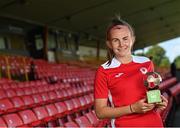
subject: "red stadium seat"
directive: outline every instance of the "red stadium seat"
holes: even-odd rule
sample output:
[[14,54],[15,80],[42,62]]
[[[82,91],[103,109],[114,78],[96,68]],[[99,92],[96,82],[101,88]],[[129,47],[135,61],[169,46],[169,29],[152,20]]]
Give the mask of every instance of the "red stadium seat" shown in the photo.
[[55,90],[55,86],[54,85],[50,85],[48,86],[50,91],[51,91]]
[[7,98],[7,96],[4,90],[0,90],[0,99]]
[[173,86],[174,87],[169,88],[170,93],[174,98],[177,104],[180,104],[180,83],[177,84]]
[[170,78],[164,81],[159,85],[159,88],[162,92],[162,90],[166,91],[166,90],[175,84],[176,84],[177,80],[175,77],[171,77],[173,78]]
[[20,82],[16,85],[20,88],[23,88],[24,87],[24,83],[22,82]]
[[39,121],[34,113],[30,110],[26,110],[19,112],[19,114],[21,118],[22,119],[24,124],[30,126],[36,126],[40,124],[42,122],[40,121]]
[[78,95],[82,95],[84,93],[81,87],[77,86],[79,87],[76,88],[78,92]]
[[63,99],[64,97],[64,96],[61,90],[55,90],[55,91],[57,95],[58,100],[59,99]]
[[24,88],[25,95],[29,95],[33,94],[32,91],[33,90],[29,87],[25,87],[27,88]]
[[94,110],[91,111],[96,118],[100,121],[98,125],[99,126],[105,126],[109,124],[110,124],[110,120],[108,119],[99,120],[96,115]]
[[7,98],[5,99],[1,99],[0,102],[0,114],[6,113],[7,112],[11,112],[15,110],[13,105],[11,101]]
[[21,109],[25,107],[25,105],[23,101],[20,97],[14,97],[12,98],[11,99],[12,104],[13,103],[15,108],[17,109]]
[[15,89],[17,96],[21,96],[25,95],[24,90],[20,88],[16,88],[18,89]]
[[166,108],[167,109],[165,109],[162,111],[160,111],[160,114],[164,123],[165,123],[167,117],[172,107],[173,103],[173,97],[168,95],[165,91],[162,95],[168,100],[168,104]]
[[55,90],[62,89],[62,87],[58,84],[54,84]]
[[74,127],[78,127],[78,126],[75,122],[71,121],[70,122],[66,122],[64,125],[65,127],[70,128]]
[[54,104],[48,104],[50,105],[46,105],[45,107],[50,117],[51,116],[52,117],[56,115],[57,114],[58,114],[57,108],[56,108]]
[[84,97],[87,103],[87,104],[92,105],[93,103],[93,101],[92,101],[90,96],[89,95],[85,95]]
[[74,86],[73,88],[71,88],[73,92],[73,95],[76,96],[74,97],[79,96],[78,91]]
[[4,120],[0,117],[0,127],[7,127],[7,126]]
[[17,114],[13,113],[13,114],[4,115],[3,117],[6,122],[8,127],[15,127],[22,126],[23,125],[23,121],[21,119]]
[[91,93],[88,95],[91,97],[91,101],[94,101],[94,95],[95,94]]
[[52,91],[48,92],[49,97],[52,102],[57,100],[57,93],[56,95],[55,91]]
[[33,101],[34,99],[34,103],[38,104],[42,104],[44,102],[43,99],[40,94],[36,94],[32,95],[32,97]]
[[67,89],[63,89],[62,91],[63,97],[67,99],[71,97],[68,96]]
[[67,99],[71,97],[68,95],[67,89],[63,89],[62,92],[64,98]]
[[66,117],[62,117],[64,118],[58,118],[57,120],[58,126],[63,127],[64,125],[67,121]]
[[81,89],[83,93],[89,92],[88,91],[88,90],[87,86],[81,86]]
[[93,126],[98,126],[99,122],[100,122],[96,116],[95,116],[93,112],[88,112],[90,113],[86,113],[85,115]]
[[82,116],[75,119],[75,120],[77,124],[81,127],[92,127],[93,126],[85,116]]
[[50,105],[46,105],[45,107],[49,115],[49,119],[52,121],[48,121],[48,127],[52,127],[57,126],[56,121],[56,115],[58,115],[58,113],[57,109],[54,104],[48,104]]
[[35,105],[35,104],[32,98],[30,97],[32,96],[23,96],[22,98],[24,102],[25,105],[31,107]]
[[88,107],[89,107],[87,102],[85,98],[82,96],[78,98],[80,99],[79,100],[81,104],[82,108],[84,108],[84,109]]
[[17,88],[17,84],[14,82],[10,84],[10,88]]
[[5,90],[10,88],[10,85],[7,83],[3,83],[2,86],[3,90],[4,88]]
[[69,112],[72,113],[74,112],[75,107],[73,102],[71,101],[73,100],[67,100],[63,102],[66,104],[64,105],[66,105]]
[[81,108],[81,104],[78,98],[75,98],[71,99],[74,105],[74,106],[77,110]]
[[29,81],[29,85],[32,87],[36,86],[36,85],[35,81]]
[[67,91],[68,97],[72,97],[71,98],[74,96],[74,92],[72,88],[71,88],[67,89]]
[[32,87],[31,89],[33,94],[34,94],[38,93],[38,89],[36,87]]
[[49,102],[50,99],[48,93],[44,92],[40,94],[42,95],[41,96],[43,100],[43,101],[48,102]]
[[68,110],[64,102],[59,102],[55,103],[55,105],[56,109],[57,107],[58,115],[56,116],[61,117],[65,116],[68,112]]
[[45,108],[46,107],[35,107],[37,108],[33,108],[34,113],[35,111],[36,116],[38,119],[44,121],[42,120],[46,121],[50,121],[49,120],[48,116],[49,117],[48,113]]
[[12,97],[17,96],[16,91],[15,93],[14,89],[8,89],[6,90],[6,94],[8,97]]

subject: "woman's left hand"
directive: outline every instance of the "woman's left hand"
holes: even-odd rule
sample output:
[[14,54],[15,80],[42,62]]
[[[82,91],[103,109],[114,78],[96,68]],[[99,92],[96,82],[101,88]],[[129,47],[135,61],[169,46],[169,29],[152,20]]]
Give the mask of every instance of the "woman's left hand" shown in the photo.
[[164,110],[166,108],[168,104],[168,100],[162,95],[161,96],[162,102],[158,103],[155,104],[156,108],[161,109],[159,110]]

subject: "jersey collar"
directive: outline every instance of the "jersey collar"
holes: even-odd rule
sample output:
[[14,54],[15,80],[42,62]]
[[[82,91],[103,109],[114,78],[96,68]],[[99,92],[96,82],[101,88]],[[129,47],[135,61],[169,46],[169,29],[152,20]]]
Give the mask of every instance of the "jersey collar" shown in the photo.
[[[114,68],[119,67],[122,63],[119,61],[114,57],[112,60],[110,65],[108,65],[108,60],[106,63],[102,64],[103,68],[106,69]],[[143,63],[151,60],[148,59],[150,58],[144,57],[131,55],[132,57],[132,61],[136,63]]]

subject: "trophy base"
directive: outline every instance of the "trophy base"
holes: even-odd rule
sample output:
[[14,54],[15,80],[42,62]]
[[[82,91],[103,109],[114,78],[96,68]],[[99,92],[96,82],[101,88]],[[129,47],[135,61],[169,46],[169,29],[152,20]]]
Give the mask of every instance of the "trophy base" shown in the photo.
[[147,102],[150,103],[155,103],[163,101],[161,99],[161,95],[160,90],[151,90],[147,92],[146,91],[147,97]]

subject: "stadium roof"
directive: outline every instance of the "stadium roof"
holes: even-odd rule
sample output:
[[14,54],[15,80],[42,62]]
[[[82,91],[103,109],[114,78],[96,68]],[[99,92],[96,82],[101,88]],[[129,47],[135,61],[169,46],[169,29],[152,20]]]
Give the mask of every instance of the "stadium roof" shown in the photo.
[[[120,14],[122,18],[131,24],[135,28],[136,36],[136,45],[135,49],[141,48],[167,40],[173,38],[180,36],[180,0],[0,0],[0,22],[8,22],[12,24],[16,24],[21,23],[21,27],[23,25],[29,27],[26,23],[30,24],[43,25],[73,32],[84,33],[103,40],[105,39],[105,35],[106,27],[111,19],[115,14]],[[87,43],[83,44],[89,46],[91,45]],[[95,44],[91,44],[96,48],[96,42]],[[4,18],[8,19],[9,20],[4,20]],[[10,20],[9,19],[14,19],[14,21]]]

